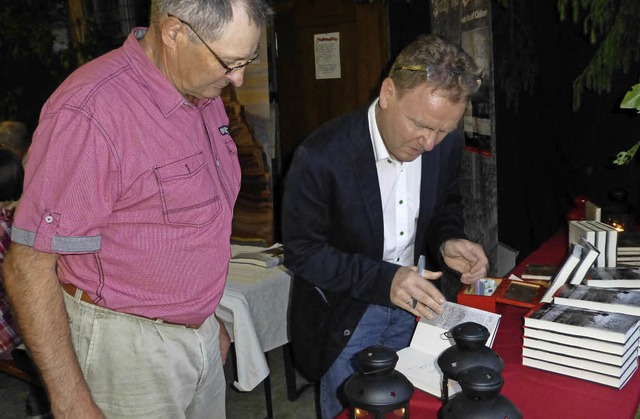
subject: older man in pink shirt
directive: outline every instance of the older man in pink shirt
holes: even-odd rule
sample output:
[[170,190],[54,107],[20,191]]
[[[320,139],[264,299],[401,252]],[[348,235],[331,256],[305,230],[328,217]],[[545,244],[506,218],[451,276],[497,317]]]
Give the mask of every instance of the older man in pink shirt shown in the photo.
[[227,84],[242,85],[244,67],[256,58],[259,36],[270,10],[265,0],[187,1],[153,0],[150,27],[134,29],[123,46],[77,69],[52,95],[43,108],[30,153],[23,196],[12,231],[13,244],[6,261],[6,286],[24,339],[45,382],[56,418],[100,417],[165,418],[224,417],[224,378],[222,367],[229,338],[212,315],[223,293],[230,255],[231,218],[241,179],[236,147],[229,134],[227,118],[219,94]]

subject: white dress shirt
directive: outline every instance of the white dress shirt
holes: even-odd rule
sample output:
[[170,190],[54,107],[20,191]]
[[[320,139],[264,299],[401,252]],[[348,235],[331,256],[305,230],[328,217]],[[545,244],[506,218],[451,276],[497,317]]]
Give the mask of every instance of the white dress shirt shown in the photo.
[[375,116],[375,109],[379,101],[377,99],[370,107],[368,113],[369,127],[375,158],[382,203],[384,228],[384,245],[383,260],[404,266],[412,266],[414,262],[414,245],[420,201],[421,163],[421,156],[411,162],[399,162],[387,150],[378,128]]

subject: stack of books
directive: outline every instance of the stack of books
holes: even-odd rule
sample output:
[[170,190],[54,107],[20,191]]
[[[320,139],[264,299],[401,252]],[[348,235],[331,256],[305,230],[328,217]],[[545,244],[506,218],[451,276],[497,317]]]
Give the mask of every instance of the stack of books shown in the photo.
[[568,306],[555,303],[540,306],[529,311],[524,317],[523,365],[598,383],[617,388],[622,388],[637,370],[640,332],[640,317],[624,314]]
[[614,267],[592,267],[600,252],[585,238],[581,237],[579,243],[572,244],[569,254],[552,279],[549,287],[541,300],[545,304],[534,307],[524,317],[523,364],[528,366],[620,388],[627,382],[637,369],[640,341],[640,272],[630,268]]
[[612,267],[617,266],[618,232],[614,227],[599,221],[591,221],[582,220],[569,222],[568,238],[570,246],[575,243],[579,243],[581,238],[586,240],[598,249],[599,255],[595,263],[595,267]]
[[623,232],[618,235],[617,254],[617,263],[621,266],[625,266],[640,267],[640,232]]

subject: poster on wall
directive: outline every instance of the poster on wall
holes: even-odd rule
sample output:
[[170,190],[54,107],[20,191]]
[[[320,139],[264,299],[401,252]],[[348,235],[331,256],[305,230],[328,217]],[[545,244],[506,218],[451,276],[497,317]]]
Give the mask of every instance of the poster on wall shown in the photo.
[[491,156],[491,138],[492,132],[491,107],[491,67],[492,55],[491,44],[492,40],[490,4],[489,0],[433,0],[431,4],[432,24],[434,32],[454,41],[459,38],[462,48],[472,56],[483,72],[483,80],[479,91],[473,98],[465,114],[464,119],[465,149],[487,157]]
[[491,27],[489,6],[486,0],[468,1],[461,18],[461,45],[475,60],[478,65],[483,71],[483,77],[482,84],[478,92],[472,99],[464,118],[465,147],[469,150],[479,153],[484,156],[491,156],[491,100],[490,96],[491,76],[490,70],[492,57],[491,40]]
[[235,89],[239,102],[244,108],[244,116],[251,129],[256,140],[260,142],[268,159],[268,165],[274,157],[275,159],[275,118],[269,98],[269,57],[267,32],[265,29],[261,35],[259,46],[259,57],[246,67],[243,80],[243,85]]
[[497,173],[496,138],[495,140],[492,70],[493,66],[491,18],[491,0],[430,0],[430,7],[432,32],[461,45],[475,60],[483,72],[482,85],[468,107],[462,121],[464,136],[465,151],[462,155],[459,182],[464,204],[465,231],[472,240],[482,245],[490,261],[490,275],[498,275],[493,270],[503,265],[499,262],[498,249]]
[[315,61],[316,79],[337,79],[341,78],[340,45],[340,32],[332,32],[334,33],[314,34],[314,51]]

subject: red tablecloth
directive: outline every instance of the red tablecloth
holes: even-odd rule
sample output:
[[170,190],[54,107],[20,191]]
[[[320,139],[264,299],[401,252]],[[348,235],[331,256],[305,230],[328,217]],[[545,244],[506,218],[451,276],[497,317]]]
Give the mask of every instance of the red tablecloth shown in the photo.
[[[611,419],[630,419],[634,418],[640,404],[640,373],[636,372],[629,381],[621,390],[590,382],[523,366],[521,353],[523,316],[527,309],[513,306],[500,305],[502,317],[493,348],[505,361],[505,368],[502,374],[505,381],[502,393],[516,405],[527,419],[572,419],[576,418]],[[520,274],[525,264],[530,263],[560,264],[566,253],[566,231],[564,230],[555,235],[524,260],[512,271],[516,275]],[[414,418],[436,418],[441,404],[440,400],[417,389],[410,403],[410,415]],[[343,412],[340,418],[348,418],[347,414]]]

